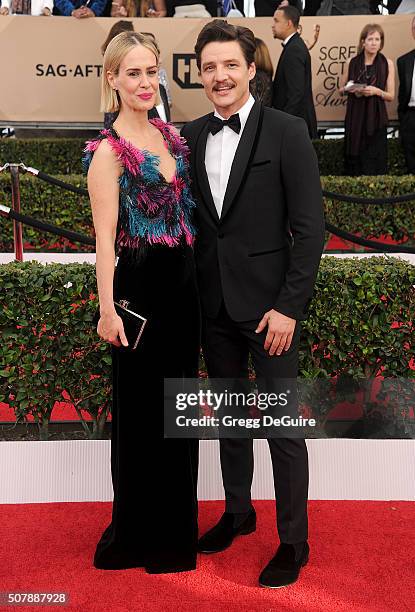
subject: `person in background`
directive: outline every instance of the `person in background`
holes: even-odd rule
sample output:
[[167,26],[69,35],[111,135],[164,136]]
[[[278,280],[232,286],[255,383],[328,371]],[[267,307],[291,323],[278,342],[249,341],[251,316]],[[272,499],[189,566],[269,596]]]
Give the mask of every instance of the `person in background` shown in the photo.
[[111,4],[111,8],[110,17],[137,17],[137,6],[135,0],[113,0]]
[[345,123],[345,163],[347,173],[353,176],[364,175],[378,175],[387,173],[387,132],[388,118],[385,101],[394,101],[395,91],[395,74],[393,62],[380,53],[384,46],[384,32],[379,24],[367,24],[360,33],[357,55],[349,61],[342,76],[339,91],[341,95],[348,95]]
[[316,14],[320,16],[334,15],[348,15],[371,14],[379,14],[378,4],[378,0],[322,0],[320,7]]
[[51,16],[53,9],[53,0],[2,0],[0,11],[0,15],[4,16],[9,15],[19,14],[37,16]]
[[167,13],[164,0],[140,0],[142,1],[134,0],[112,0],[110,15],[112,17],[153,17],[151,18],[165,17]]
[[79,19],[103,16],[107,4],[107,0],[54,0],[54,14],[62,16],[72,16]]
[[[160,83],[159,88],[160,100],[157,100],[157,105],[149,111],[149,119],[162,118],[163,120],[170,121],[170,108],[164,86]],[[127,31],[135,31],[132,22],[124,20],[120,20],[112,26],[105,41],[101,47],[101,52],[103,56],[109,44],[113,38],[122,32]],[[118,116],[118,111],[114,112],[108,112],[104,113],[104,128],[109,129]],[[154,34],[150,33],[141,33],[144,35],[153,39],[154,43],[157,43]],[[165,70],[159,68],[159,75],[161,70]]]
[[297,31],[300,15],[295,7],[290,6],[279,8],[274,15],[272,29],[274,38],[282,40],[283,50],[279,60],[273,83],[272,106],[277,109],[302,118],[306,121],[311,139],[317,137],[317,123],[312,91],[311,59],[309,51]]
[[[415,175],[415,47],[411,51],[399,57],[397,63],[399,78],[398,109],[398,113],[400,124],[400,136],[405,155],[408,172]],[[415,40],[415,16],[412,21],[412,34]]]
[[389,14],[394,14],[399,6],[401,2],[401,0],[384,0],[384,5],[385,3]]
[[304,16],[315,16],[321,5],[322,1],[323,0],[305,0],[304,7]]
[[170,17],[187,18],[185,17],[194,18],[210,18],[216,15],[217,8],[217,4],[216,0],[205,0],[197,3],[193,0],[167,0],[167,16]]
[[303,8],[301,0],[255,0],[255,16],[272,16],[278,8],[281,8],[290,6],[294,7],[298,10],[301,16]]
[[142,17],[159,18],[167,16],[167,11],[166,4],[165,0],[140,0],[139,5],[139,10],[137,16]]
[[415,0],[402,0],[396,10],[396,14],[408,14],[415,13]]
[[106,50],[111,40],[116,36],[122,32],[127,31],[134,31],[134,27],[132,21],[120,20],[113,25],[109,31],[107,37],[101,47],[101,52],[104,57],[104,55]]
[[256,47],[254,59],[256,68],[256,73],[253,79],[249,82],[251,95],[258,101],[261,102],[266,106],[271,106],[272,98],[272,86],[273,66],[268,48],[263,39],[255,38]]

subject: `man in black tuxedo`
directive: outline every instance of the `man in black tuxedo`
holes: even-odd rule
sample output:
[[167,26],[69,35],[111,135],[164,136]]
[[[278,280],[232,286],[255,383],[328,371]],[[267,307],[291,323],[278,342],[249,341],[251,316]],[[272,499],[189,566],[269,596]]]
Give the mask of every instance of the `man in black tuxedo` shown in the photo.
[[304,11],[304,16],[315,16],[320,7],[322,0],[305,0]]
[[273,83],[272,106],[277,109],[302,118],[306,121],[311,139],[317,137],[317,123],[312,91],[311,57],[307,47],[297,31],[300,19],[300,13],[295,7],[285,6],[275,10],[272,28],[274,38],[282,40],[283,50],[278,63]]
[[[399,77],[398,108],[398,113],[400,124],[400,132],[401,140],[405,155],[408,172],[415,175],[415,48],[412,51],[398,58],[397,63]],[[412,34],[415,40],[415,16],[412,21]]]
[[[196,213],[197,235],[195,253],[203,318],[202,346],[210,378],[246,378],[248,374],[248,357],[250,353],[258,378],[297,378],[300,323],[305,317],[312,295],[324,241],[324,224],[321,188],[316,155],[303,120],[261,105],[249,94],[249,82],[255,75],[255,39],[252,30],[215,19],[205,26],[199,35],[195,49],[197,62],[206,94],[216,111],[189,123],[181,130],[191,150],[192,190],[197,202]],[[275,556],[261,573],[260,584],[267,587],[286,586],[298,578],[301,566],[307,563],[309,551],[307,536],[308,457],[305,439],[268,439],[272,459],[277,507],[277,525],[281,543]],[[237,535],[252,533],[256,527],[256,514],[251,502],[251,486],[253,474],[253,441],[249,439],[220,439],[221,466],[226,499],[225,512],[217,525],[200,539],[199,552],[211,553],[226,549]]]

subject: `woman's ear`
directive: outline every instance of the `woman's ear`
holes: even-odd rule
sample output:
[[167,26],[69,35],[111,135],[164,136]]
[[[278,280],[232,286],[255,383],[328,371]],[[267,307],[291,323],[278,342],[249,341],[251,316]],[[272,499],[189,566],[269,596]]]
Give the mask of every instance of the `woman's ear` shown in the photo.
[[116,89],[115,78],[112,72],[111,71],[107,71],[106,75],[107,77],[107,79],[110,85],[114,90]]

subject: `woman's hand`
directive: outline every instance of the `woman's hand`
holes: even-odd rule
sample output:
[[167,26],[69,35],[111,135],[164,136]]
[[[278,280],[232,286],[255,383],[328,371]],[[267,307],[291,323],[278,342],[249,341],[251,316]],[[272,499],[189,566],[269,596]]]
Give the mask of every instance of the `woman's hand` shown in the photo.
[[151,8],[149,8],[146,14],[146,17],[154,18],[158,18],[165,17],[166,15],[166,11],[157,11]]
[[9,9],[6,7],[1,7],[0,10],[0,15],[2,15],[7,16],[9,13]]
[[380,90],[379,89],[379,88],[372,86],[365,86],[361,91],[362,95],[368,97],[374,96],[375,95],[379,95]]
[[123,346],[128,347],[128,342],[124,330],[122,319],[121,319],[114,309],[114,312],[101,314],[97,327],[97,332],[101,339],[110,343],[117,347]]

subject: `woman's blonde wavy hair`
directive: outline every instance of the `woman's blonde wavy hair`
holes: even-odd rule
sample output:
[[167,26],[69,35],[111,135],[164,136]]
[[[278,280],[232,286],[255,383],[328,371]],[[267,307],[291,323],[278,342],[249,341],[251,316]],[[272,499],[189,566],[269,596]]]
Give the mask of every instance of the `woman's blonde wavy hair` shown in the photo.
[[[120,65],[125,56],[134,46],[141,45],[151,51],[156,56],[157,64],[159,63],[160,51],[155,38],[149,35],[131,31],[126,31],[119,34],[112,39],[106,48],[103,60],[103,67],[101,85],[101,103],[100,108],[101,112],[117,112],[120,108],[120,99],[117,91],[113,89],[108,81],[107,74],[108,71],[118,76]],[[160,99],[158,94],[156,104],[158,104]]]

